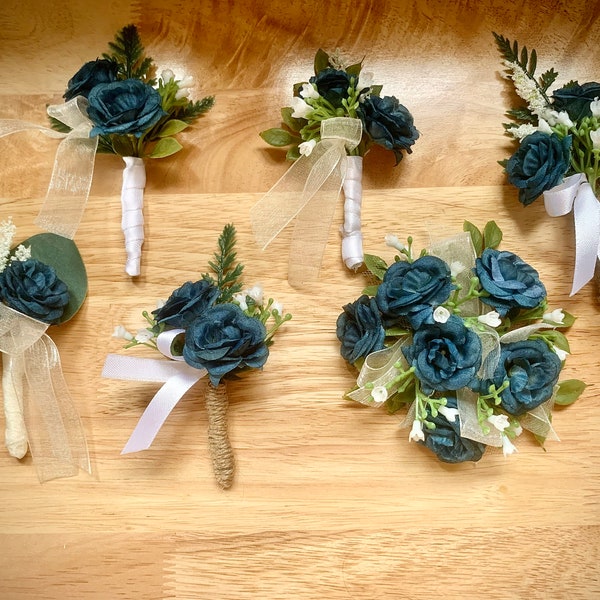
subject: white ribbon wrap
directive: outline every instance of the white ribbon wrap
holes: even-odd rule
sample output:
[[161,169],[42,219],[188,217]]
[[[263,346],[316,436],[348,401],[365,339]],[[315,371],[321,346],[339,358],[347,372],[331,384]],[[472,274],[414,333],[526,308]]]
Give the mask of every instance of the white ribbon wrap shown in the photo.
[[77,97],[63,104],[52,105],[47,108],[48,115],[60,121],[72,129],[68,134],[58,132],[52,129],[24,121],[0,119],[0,137],[21,131],[36,130],[52,138],[63,139],[57,148],[52,175],[43,205],[35,221],[41,228],[67,238],[73,239],[81,221],[91,186],[98,139],[88,137],[93,124],[86,115],[87,100],[82,97]]
[[172,330],[158,335],[157,345],[165,355],[173,360],[138,358],[112,354],[107,356],[102,373],[103,377],[121,380],[128,380],[154,382],[163,382],[164,384],[154,396],[145,410],[121,453],[126,454],[148,449],[172,410],[186,392],[206,374],[206,370],[193,368],[178,357],[173,356],[170,350],[173,339],[184,330]]
[[573,211],[574,216],[576,243],[576,255],[571,296],[575,294],[593,278],[596,262],[600,256],[600,206],[584,174],[579,173],[566,178],[562,183],[543,193],[546,210],[550,216],[555,217],[563,216]]
[[342,236],[342,258],[347,268],[355,271],[364,263],[363,241],[361,220],[362,200],[362,187],[363,157],[359,156],[345,156],[346,166],[346,174],[343,182],[344,200],[344,224],[340,229]]
[[325,119],[321,124],[321,140],[308,156],[301,156],[261,200],[251,209],[250,218],[256,241],[264,250],[294,218],[295,220],[289,255],[288,280],[293,287],[302,287],[317,278],[341,186],[346,176],[347,163],[343,158],[358,145],[362,136],[362,124],[360,119],[344,118]]
[[[85,435],[76,409],[71,399],[62,372],[58,350],[46,332],[48,325],[24,315],[0,303],[0,352],[10,355],[10,361],[3,361],[8,366],[13,385],[3,388],[16,395],[23,416],[27,439],[38,475],[41,482],[56,478],[76,475],[79,468],[91,474],[91,468]],[[8,376],[4,372],[3,379]]]
[[143,159],[136,157],[123,157],[125,164],[123,176],[121,199],[122,207],[122,228],[125,240],[126,258],[125,272],[132,277],[140,275],[141,249],[144,238],[144,225],[143,210],[144,192],[146,181],[146,173]]

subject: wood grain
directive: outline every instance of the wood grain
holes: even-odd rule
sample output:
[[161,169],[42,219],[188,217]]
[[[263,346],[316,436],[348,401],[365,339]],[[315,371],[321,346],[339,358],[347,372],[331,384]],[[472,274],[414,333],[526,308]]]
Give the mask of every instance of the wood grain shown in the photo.
[[[496,30],[538,49],[540,67],[556,67],[561,81],[597,79],[600,2],[505,2],[451,3],[435,0],[351,2],[345,0],[284,2],[111,2],[101,7],[84,2],[9,0],[0,10],[0,116],[43,122],[45,103],[59,101],[66,82],[81,63],[100,54],[119,26],[135,21],[158,65],[195,74],[198,94],[215,94],[217,105],[185,138],[182,155],[148,165],[145,244],[141,277],[132,282],[124,273],[119,207],[121,161],[113,156],[98,156],[91,196],[76,239],[88,270],[90,289],[85,305],[69,325],[51,330],[90,444],[94,475],[38,484],[30,456],[19,462],[0,452],[0,597],[11,600],[136,598],[337,599],[429,599],[592,599],[599,596],[600,464],[598,285],[594,281],[572,299],[569,294],[574,255],[572,217],[550,219],[540,202],[523,209],[496,163],[511,151],[500,124],[510,99],[490,32]],[[519,440],[519,453],[509,458],[490,452],[478,464],[442,465],[420,446],[410,444],[397,416],[348,404],[342,397],[355,378],[340,356],[334,328],[341,306],[358,296],[364,281],[341,267],[337,229],[343,211],[337,209],[320,277],[310,292],[295,291],[286,283],[288,231],[263,253],[256,249],[249,226],[249,210],[288,167],[279,152],[267,148],[256,133],[277,123],[279,108],[288,102],[292,83],[309,76],[318,46],[365,59],[365,67],[412,111],[422,137],[397,169],[385,153],[372,152],[365,160],[364,226],[366,251],[392,257],[383,240],[387,232],[414,236],[417,247],[461,229],[465,218],[481,225],[493,217],[506,234],[503,245],[537,266],[554,307],[562,306],[579,317],[569,336],[572,351],[563,376],[585,379],[590,386],[576,405],[555,412],[554,425],[562,441],[542,451],[530,437]],[[202,381],[177,405],[149,451],[127,456],[118,455],[158,385],[102,379],[100,373],[107,352],[153,356],[149,350],[124,350],[111,333],[118,323],[134,330],[142,326],[141,312],[205,269],[224,223],[235,222],[248,285],[258,281],[295,316],[279,333],[265,369],[229,386],[230,435],[238,466],[233,487],[225,493],[214,483],[208,451]],[[0,139],[0,194],[3,216],[12,215],[22,238],[39,231],[32,224],[49,180],[56,142],[31,133]]]

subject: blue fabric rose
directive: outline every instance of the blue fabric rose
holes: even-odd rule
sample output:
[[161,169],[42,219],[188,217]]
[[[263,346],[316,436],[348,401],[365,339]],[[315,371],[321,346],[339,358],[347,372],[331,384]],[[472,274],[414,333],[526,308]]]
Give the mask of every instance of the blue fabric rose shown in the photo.
[[132,134],[139,138],[154,125],[166,114],[161,107],[161,97],[157,90],[137,79],[128,79],[121,81],[97,85],[91,91],[88,98],[88,115],[94,124],[89,136],[115,134]]
[[544,341],[537,339],[530,339],[517,342],[502,344],[500,360],[494,374],[493,379],[482,383],[482,391],[487,392],[492,381],[497,389],[508,379],[509,385],[501,394],[501,406],[507,413],[518,416],[537,407],[552,396],[554,387],[557,383],[562,365],[560,358]]
[[99,59],[85,63],[73,77],[69,81],[63,97],[68,101],[77,96],[88,97],[90,92],[96,85],[113,82],[117,80],[118,63],[105,59]]
[[451,280],[451,273],[447,264],[438,257],[428,255],[419,258],[413,262],[399,261],[392,264],[387,270],[382,281],[377,290],[376,301],[383,315],[386,326],[393,325],[403,318],[407,319],[415,330],[425,322],[432,322],[432,316],[434,307],[446,301],[454,287]]
[[316,76],[311,77],[309,81],[315,85],[320,96],[324,98],[335,108],[342,108],[342,100],[348,98],[348,90],[351,84],[349,75],[344,71],[331,68],[321,70]]
[[519,201],[524,205],[529,205],[543,193],[560,183],[569,169],[570,162],[571,136],[567,136],[561,139],[554,132],[550,135],[540,132],[536,132],[523,138],[518,149],[508,160],[505,168],[509,182],[519,189]]
[[477,259],[474,271],[480,281],[482,288],[489,293],[490,297],[481,297],[482,302],[492,307],[503,317],[513,308],[523,308],[528,309],[537,307],[546,297],[546,290],[536,270],[518,256],[508,251],[501,251],[486,247],[481,257]]
[[47,323],[55,323],[59,321],[69,301],[69,293],[66,284],[59,279],[54,268],[35,259],[29,259],[25,261],[14,261],[9,264],[0,275],[0,298],[10,307],[26,315]]
[[336,334],[341,343],[341,356],[350,363],[354,363],[358,359],[384,347],[385,332],[378,307],[374,298],[370,298],[366,295],[362,295],[354,302],[343,307],[344,312],[340,314],[337,320]]
[[152,313],[158,326],[161,324],[169,328],[187,328],[196,318],[200,316],[210,307],[214,305],[220,293],[219,289],[215,286],[207,281],[202,279],[196,282],[187,282],[173,292],[164,305]]
[[480,339],[476,333],[466,327],[459,317],[453,315],[444,323],[435,323],[431,325],[424,325],[415,332],[410,346],[403,348],[404,355],[409,365],[415,367],[415,374],[420,381],[423,392],[428,395],[436,391],[454,390],[473,385],[482,360],[482,347]]
[[263,367],[268,357],[269,351],[265,343],[266,329],[262,322],[245,314],[238,305],[228,303],[211,306],[187,328],[183,353],[184,360],[193,367],[200,369],[205,368],[208,372],[211,383],[216,387],[222,378],[236,369]]
[[[435,424],[435,429],[424,428],[424,441],[419,443],[424,445],[437,455],[440,460],[447,463],[458,463],[468,461],[478,462],[482,457],[486,448],[485,444],[460,436],[460,424],[458,416],[453,423],[440,414],[435,417],[428,415],[427,420]],[[457,400],[453,397],[447,397],[447,407],[457,409]]]
[[419,137],[419,133],[415,127],[413,118],[408,109],[404,106],[393,96],[380,97],[372,95],[366,98],[360,105],[358,112],[366,132],[374,142],[395,153],[396,165],[402,158],[402,151],[412,152],[411,147]]
[[553,94],[553,108],[558,111],[566,111],[572,121],[578,121],[585,117],[592,116],[590,104],[593,100],[600,97],[600,83],[594,82],[589,82],[581,85],[577,83],[571,85],[567,85],[557,90]]

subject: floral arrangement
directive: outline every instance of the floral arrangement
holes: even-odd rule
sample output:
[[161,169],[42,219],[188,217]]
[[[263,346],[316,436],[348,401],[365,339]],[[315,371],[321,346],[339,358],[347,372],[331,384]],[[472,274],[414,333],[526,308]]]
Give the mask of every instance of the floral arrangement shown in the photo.
[[[500,162],[507,174],[509,182],[519,190],[519,202],[527,206],[543,195],[548,213],[552,216],[563,216],[574,208],[577,233],[577,261],[573,293],[579,290],[593,276],[596,259],[600,254],[600,212],[596,198],[600,173],[600,83],[571,81],[550,92],[559,74],[552,68],[536,77],[537,55],[535,49],[520,48],[518,43],[494,32],[495,39],[503,61],[508,79],[512,80],[516,93],[525,103],[506,112],[513,122],[504,125],[505,131],[519,143],[519,147],[509,159]],[[583,249],[586,244],[593,246],[593,251],[586,257]]]
[[[84,265],[75,244],[70,240],[51,233],[38,234],[11,248],[17,228],[10,218],[0,222],[0,343],[3,365],[2,385],[6,426],[5,441],[10,455],[20,459],[24,457],[30,445],[34,459],[39,461],[38,470],[41,480],[73,474],[77,471],[73,462],[89,471],[89,461],[83,433],[63,379],[57,349],[45,332],[49,325],[61,324],[72,318],[82,305],[87,292],[87,279]],[[78,453],[77,457],[64,463],[64,457]]]
[[[142,313],[149,325],[134,335],[118,325],[114,335],[128,340],[127,348],[143,345],[157,349],[170,359],[180,361],[183,377],[189,377],[189,384],[174,401],[173,405],[190,386],[207,373],[209,379],[205,395],[209,424],[209,442],[216,479],[221,487],[228,488],[233,483],[234,464],[233,453],[228,439],[226,418],[227,404],[226,382],[236,380],[245,372],[263,367],[267,360],[274,335],[282,324],[291,319],[291,314],[284,314],[281,304],[271,299],[265,302],[261,286],[245,288],[240,280],[244,265],[236,262],[235,241],[236,232],[233,225],[226,225],[219,239],[219,250],[209,264],[212,273],[204,273],[199,281],[185,283],[174,291],[168,300],[151,313]],[[144,431],[143,415],[124,452],[135,451],[149,446],[158,429],[149,434]],[[111,376],[108,371],[105,367],[105,376]],[[162,416],[161,426],[168,413]],[[141,447],[137,442],[143,437]]]
[[[311,157],[312,174],[318,181],[316,188],[325,183],[329,174],[334,173],[339,178],[345,195],[344,224],[341,228],[342,240],[342,258],[349,269],[357,269],[363,262],[361,223],[362,181],[363,158],[373,146],[378,145],[393,153],[397,166],[405,152],[410,153],[419,135],[410,111],[393,96],[381,96],[382,85],[373,83],[373,74],[362,70],[362,62],[349,65],[336,53],[331,55],[319,48],[314,61],[315,75],[308,80],[294,85],[292,105],[281,109],[282,127],[268,129],[259,134],[271,146],[288,147],[287,158],[294,160]],[[255,210],[254,229],[260,242],[265,245],[297,214],[296,205],[292,203],[291,218],[286,214],[286,222],[277,224],[277,231],[262,229],[264,211],[272,208],[267,205]],[[304,175],[298,182],[298,189],[305,192],[305,203],[316,191],[312,182],[307,191],[304,184],[310,182],[311,176]],[[321,207],[318,211],[320,220],[329,225],[329,212]],[[334,165],[331,155],[332,148],[336,148]],[[336,190],[334,202],[340,187],[333,186]]]
[[561,309],[549,309],[545,288],[536,270],[512,252],[498,249],[503,234],[492,220],[481,230],[465,221],[465,233],[438,244],[414,257],[411,237],[405,246],[393,235],[386,236],[387,244],[399,251],[390,265],[378,256],[365,255],[366,264],[375,281],[356,301],[345,306],[337,321],[337,332],[343,359],[360,370],[356,387],[346,395],[350,399],[371,406],[385,405],[392,414],[408,406],[405,424],[410,426],[409,440],[425,444],[441,461],[452,463],[480,460],[487,446],[501,447],[506,455],[516,451],[514,440],[526,429],[531,430],[542,445],[546,439],[557,439],[551,424],[552,406],[572,404],[586,386],[578,380],[558,381],[569,349],[567,338],[559,329],[570,327],[575,318]]

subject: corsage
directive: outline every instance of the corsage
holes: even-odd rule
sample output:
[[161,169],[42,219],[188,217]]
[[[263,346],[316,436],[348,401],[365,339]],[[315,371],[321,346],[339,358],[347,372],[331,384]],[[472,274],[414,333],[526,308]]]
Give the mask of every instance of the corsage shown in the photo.
[[306,82],[294,84],[292,106],[281,109],[282,127],[269,129],[259,134],[268,144],[279,147],[288,147],[287,157],[295,161],[291,168],[251,210],[252,227],[258,243],[264,250],[292,220],[296,218],[289,256],[289,282],[297,287],[317,277],[340,189],[344,191],[344,223],[340,230],[342,238],[341,258],[349,269],[356,270],[363,264],[361,219],[363,158],[375,144],[393,152],[397,166],[405,152],[410,153],[419,135],[410,112],[393,96],[381,96],[382,86],[373,83],[373,74],[362,71],[362,62],[347,66],[337,54],[329,55],[320,48],[314,60],[315,75]]
[[600,83],[571,81],[565,85],[549,92],[559,74],[552,67],[536,78],[537,56],[535,49],[519,48],[518,43],[494,33],[497,45],[504,60],[507,77],[512,80],[516,93],[525,103],[506,112],[515,123],[504,124],[506,132],[518,141],[520,147],[510,158],[501,162],[508,176],[508,181],[519,190],[519,201],[527,206],[543,194],[546,211],[553,217],[574,213],[576,244],[576,257],[571,295],[575,294],[593,277],[597,260],[600,256],[600,206],[597,199],[598,181],[600,174]]
[[569,349],[567,338],[559,330],[570,326],[575,318],[564,310],[549,308],[545,289],[536,270],[512,252],[498,249],[503,234],[492,220],[482,231],[465,221],[465,233],[436,244],[415,257],[410,239],[405,246],[393,235],[386,236],[387,243],[398,251],[391,264],[376,256],[366,254],[365,263],[375,281],[356,301],[345,306],[337,321],[337,336],[340,341],[342,358],[360,370],[356,387],[346,395],[350,399],[375,408],[384,405],[392,413],[407,408],[404,425],[410,427],[409,440],[422,443],[445,462],[479,461],[487,446],[501,447],[506,455],[516,451],[514,440],[527,428],[542,445],[546,439],[558,439],[551,423],[552,406],[572,404],[586,386],[578,380],[558,381]]
[[216,479],[221,488],[229,488],[233,482],[234,470],[234,455],[228,438],[226,416],[228,405],[226,382],[237,378],[248,371],[262,368],[267,360],[274,335],[282,324],[292,318],[290,314],[283,314],[282,306],[271,298],[265,302],[261,286],[245,289],[240,279],[244,265],[236,262],[235,241],[235,227],[227,224],[218,241],[219,250],[209,264],[212,273],[204,273],[199,281],[185,283],[173,292],[167,301],[151,313],[143,312],[149,325],[134,335],[117,325],[114,336],[128,339],[127,348],[142,344],[159,350],[168,360],[142,359],[113,354],[108,356],[103,371],[104,377],[145,381],[161,381],[166,382],[149,404],[124,449],[123,454],[148,449],[172,409],[186,392],[204,376],[208,376],[205,398],[208,417],[208,440]]
[[20,459],[30,450],[40,481],[76,475],[79,468],[91,473],[85,434],[62,373],[58,349],[46,332],[50,325],[57,325],[68,321],[81,308],[87,292],[87,280],[85,268],[76,246],[71,240],[49,233],[35,235],[11,249],[16,228],[10,218],[0,223],[0,349],[3,367],[2,380],[5,420],[5,442],[10,455]]
[[69,81],[64,96],[66,103],[47,107],[52,129],[20,121],[0,120],[0,136],[29,129],[36,129],[52,137],[64,138],[57,150],[53,173],[46,198],[36,223],[44,229],[72,239],[80,223],[90,190],[96,152],[112,153],[121,156],[125,164],[121,189],[122,225],[125,239],[126,261],[125,271],[132,277],[140,274],[141,250],[144,237],[143,200],[146,177],[144,159],[169,157],[183,148],[176,136],[212,107],[214,99],[210,96],[194,102],[187,98],[194,80],[188,76],[177,80],[171,70],[163,70],[157,80],[153,59],[146,55],[136,27],[130,24],[117,33],[114,42],[109,43],[109,53],[103,54],[102,58],[86,62]]

